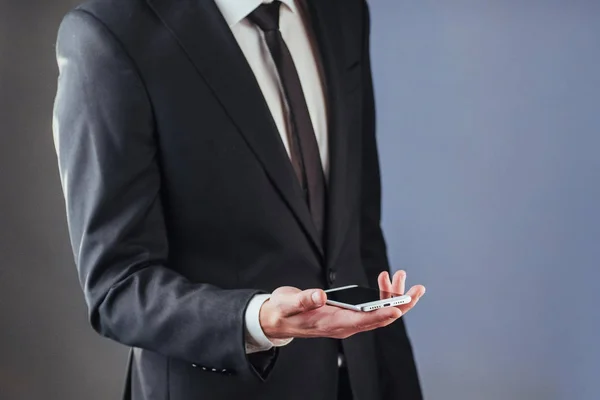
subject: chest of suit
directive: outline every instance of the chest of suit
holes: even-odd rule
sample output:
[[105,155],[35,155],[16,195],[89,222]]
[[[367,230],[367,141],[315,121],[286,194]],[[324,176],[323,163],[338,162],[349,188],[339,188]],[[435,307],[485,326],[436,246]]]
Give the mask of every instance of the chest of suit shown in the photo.
[[[342,247],[347,232],[359,206],[360,159],[362,112],[361,80],[362,76],[360,31],[351,27],[361,23],[345,16],[359,15],[346,8],[346,2],[322,2],[310,0],[309,8],[325,73],[326,99],[329,110],[330,175],[328,193],[328,235],[320,251],[309,223],[310,217],[294,179],[290,162],[256,80],[229,28],[212,2],[174,2],[170,0],[150,0],[146,18],[137,18],[135,31],[122,33],[123,23],[112,27],[138,68],[153,108],[157,155],[163,176],[161,192],[172,252],[182,258],[180,265],[197,256],[189,251],[202,249],[202,256],[215,260],[230,246],[246,256],[239,264],[248,264],[247,258],[259,260],[266,244],[276,254],[279,247],[285,256],[278,263],[299,259],[308,264],[322,267],[333,262]],[[214,282],[225,287],[231,286],[240,270],[229,260],[227,266],[213,276],[190,277]],[[242,236],[245,248],[239,249]]]

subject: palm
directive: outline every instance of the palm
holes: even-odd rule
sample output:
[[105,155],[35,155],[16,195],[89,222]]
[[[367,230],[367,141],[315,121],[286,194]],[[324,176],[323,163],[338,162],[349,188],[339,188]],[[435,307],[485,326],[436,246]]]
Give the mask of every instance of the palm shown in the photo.
[[[389,324],[410,310],[424,293],[425,289],[421,284],[411,288],[407,293],[412,299],[411,303],[391,308],[385,308],[369,312],[355,311],[325,304],[316,308],[306,307],[302,304],[289,304],[285,299],[294,298],[302,291],[292,287],[282,287],[273,292],[271,299],[280,303],[280,308],[293,328],[288,334],[292,337],[318,337],[345,338],[359,332],[375,329]],[[379,275],[378,281],[380,290],[400,294],[404,294],[406,274],[401,271],[394,275],[393,281],[389,279],[389,275],[385,272]]]

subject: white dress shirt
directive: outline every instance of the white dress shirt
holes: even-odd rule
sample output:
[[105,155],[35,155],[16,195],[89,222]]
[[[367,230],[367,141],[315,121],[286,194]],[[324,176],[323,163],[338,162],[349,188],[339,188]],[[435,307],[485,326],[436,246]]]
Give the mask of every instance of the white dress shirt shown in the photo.
[[[318,53],[305,9],[302,2],[297,0],[280,0],[282,4],[280,10],[280,31],[288,47],[295,64],[303,90],[314,130],[325,175],[328,176],[329,167],[326,104]],[[248,20],[247,16],[263,3],[271,3],[273,0],[214,0],[223,15],[251,68],[255,76],[279,132],[282,141],[289,155],[290,151],[288,138],[289,127],[287,106],[276,67],[260,29]],[[260,325],[259,314],[262,305],[270,295],[257,295],[250,302],[245,314],[246,336],[246,353],[270,350],[274,346],[282,346],[293,340],[269,340],[265,335]]]

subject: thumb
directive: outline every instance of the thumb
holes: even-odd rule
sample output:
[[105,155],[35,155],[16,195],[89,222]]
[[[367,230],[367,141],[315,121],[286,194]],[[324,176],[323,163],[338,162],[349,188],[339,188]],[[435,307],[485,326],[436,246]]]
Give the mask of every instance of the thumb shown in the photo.
[[291,316],[316,309],[321,307],[325,304],[327,297],[324,291],[320,289],[310,289],[285,296],[280,305],[280,311],[285,316]]

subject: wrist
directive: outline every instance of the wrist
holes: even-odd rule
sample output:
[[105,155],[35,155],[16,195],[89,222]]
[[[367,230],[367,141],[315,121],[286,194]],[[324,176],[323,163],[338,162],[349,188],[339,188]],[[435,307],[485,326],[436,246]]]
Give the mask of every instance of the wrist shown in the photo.
[[259,323],[266,337],[276,346],[285,345],[294,338],[289,334],[283,332],[282,320],[279,313],[272,307],[272,302],[266,300],[262,305],[259,312]]

